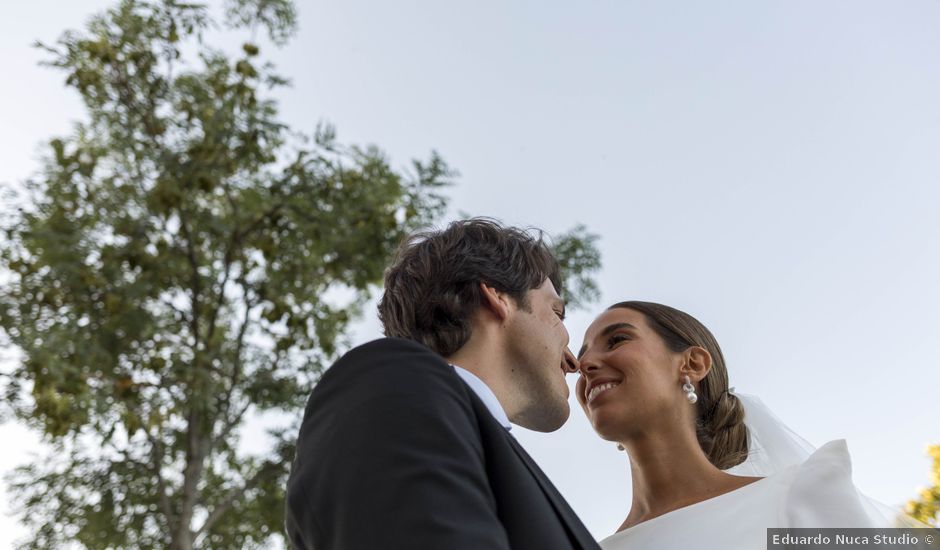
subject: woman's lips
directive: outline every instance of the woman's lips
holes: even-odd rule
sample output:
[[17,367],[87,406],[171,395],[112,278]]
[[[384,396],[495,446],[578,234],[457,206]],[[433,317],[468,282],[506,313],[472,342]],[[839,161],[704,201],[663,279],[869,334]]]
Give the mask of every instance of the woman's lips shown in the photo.
[[611,380],[605,381],[598,380],[594,382],[587,388],[585,402],[589,405],[600,395],[620,385],[620,382]]

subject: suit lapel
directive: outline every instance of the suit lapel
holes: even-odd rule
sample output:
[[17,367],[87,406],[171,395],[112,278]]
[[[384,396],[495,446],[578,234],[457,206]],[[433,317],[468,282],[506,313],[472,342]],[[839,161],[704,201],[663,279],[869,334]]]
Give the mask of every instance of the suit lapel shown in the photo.
[[482,421],[490,423],[501,431],[509,442],[514,451],[533,476],[559,517],[573,544],[577,544],[581,548],[587,550],[600,550],[599,546],[583,524],[557,490],[521,445],[490,413],[483,402],[471,387],[461,380],[462,385],[466,391],[468,396],[478,410],[483,411],[484,419]]
[[532,474],[561,519],[572,540],[577,542],[583,549],[598,549],[597,543],[573,512],[568,504],[558,492],[538,466],[521,445],[511,434],[507,433],[511,446]]

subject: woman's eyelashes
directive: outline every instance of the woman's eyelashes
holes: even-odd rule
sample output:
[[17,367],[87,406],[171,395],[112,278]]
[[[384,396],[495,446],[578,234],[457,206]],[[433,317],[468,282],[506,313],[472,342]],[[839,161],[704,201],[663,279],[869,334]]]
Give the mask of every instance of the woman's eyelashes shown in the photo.
[[612,349],[616,345],[624,341],[629,340],[628,336],[624,334],[614,334],[608,338],[607,345],[608,343],[608,349]]

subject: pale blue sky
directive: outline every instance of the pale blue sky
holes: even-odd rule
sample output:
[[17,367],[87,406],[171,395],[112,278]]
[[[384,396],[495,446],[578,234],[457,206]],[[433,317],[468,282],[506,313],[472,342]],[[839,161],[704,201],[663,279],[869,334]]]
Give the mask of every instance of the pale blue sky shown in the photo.
[[[625,298],[658,301],[689,311],[713,329],[725,352],[733,386],[757,395],[814,444],[847,437],[859,488],[886,503],[901,503],[927,483],[926,444],[940,441],[937,346],[940,341],[940,185],[940,4],[931,1],[645,2],[342,2],[300,2],[301,28],[292,45],[273,56],[294,87],[281,95],[283,119],[298,129],[312,130],[319,119],[334,122],[344,143],[378,143],[400,167],[434,147],[463,175],[450,193],[454,209],[560,232],[581,221],[600,234],[605,267],[598,277],[604,298],[591,311],[572,314],[568,325],[575,350],[591,317],[605,305]],[[36,38],[50,40],[109,2],[39,0],[9,5],[0,26],[5,86],[0,91],[0,181],[20,181],[36,169],[36,145],[82,115],[77,98],[62,87],[62,75],[34,65],[40,55],[27,46]],[[516,432],[596,536],[610,534],[629,511],[629,475],[625,456],[594,435],[574,401],[571,421],[558,433]],[[35,444],[18,427],[0,426],[8,453],[0,457],[0,470],[7,471]],[[379,336],[372,309],[355,331],[356,343]],[[11,520],[0,517],[0,547],[9,542]]]

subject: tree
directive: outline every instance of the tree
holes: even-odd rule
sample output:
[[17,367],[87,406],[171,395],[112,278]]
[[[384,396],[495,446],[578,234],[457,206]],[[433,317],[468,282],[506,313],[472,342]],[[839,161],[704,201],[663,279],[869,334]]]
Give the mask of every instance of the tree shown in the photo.
[[926,452],[933,460],[930,476],[931,487],[920,490],[920,497],[909,501],[907,505],[907,513],[917,520],[934,527],[940,527],[940,445],[929,445]]
[[[40,45],[84,101],[88,118],[70,136],[51,140],[43,169],[2,223],[4,242],[0,254],[0,337],[20,354],[3,388],[7,411],[42,432],[51,452],[47,459],[19,468],[11,477],[11,490],[33,535],[25,548],[57,548],[72,544],[87,548],[239,548],[268,546],[282,534],[284,489],[303,403],[324,368],[344,345],[347,328],[373,291],[395,247],[406,234],[439,219],[448,204],[441,191],[456,175],[437,154],[396,172],[378,149],[339,146],[332,128],[322,125],[310,137],[293,131],[277,119],[277,105],[265,93],[287,82],[259,60],[259,45],[248,41],[234,57],[208,46],[202,35],[215,24],[206,6],[169,0],[125,0],[91,21],[82,32],[66,32],[55,46]],[[290,0],[228,0],[225,21],[239,31],[265,30],[273,44],[282,44],[294,30],[295,12]],[[580,226],[556,241],[576,300],[597,296],[590,274],[600,266],[594,238]],[[249,418],[274,411],[287,420],[271,430],[271,447],[262,453],[239,452],[237,435]]]

